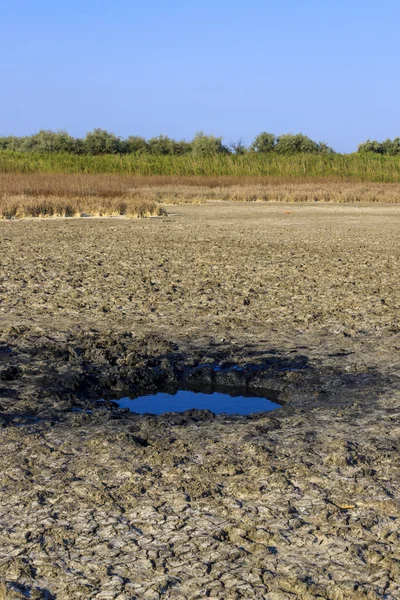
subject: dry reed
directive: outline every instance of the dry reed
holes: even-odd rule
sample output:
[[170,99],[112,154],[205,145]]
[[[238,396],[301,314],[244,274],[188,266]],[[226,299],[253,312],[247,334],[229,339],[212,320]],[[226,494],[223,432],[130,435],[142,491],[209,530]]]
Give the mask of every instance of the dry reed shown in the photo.
[[274,202],[290,203],[297,202],[317,202],[324,203],[328,202],[347,203],[400,203],[400,184],[348,183],[283,183],[237,185],[216,187],[196,186],[183,185],[179,186],[166,186],[143,189],[139,188],[132,193],[167,204],[196,203],[204,203],[208,201]]
[[101,217],[114,217],[121,216],[129,218],[141,218],[165,214],[165,209],[153,200],[131,196],[114,196],[104,197],[95,195],[82,197],[76,196],[71,197],[51,195],[0,194],[0,219],[41,218],[96,216]]
[[345,181],[329,178],[310,179],[302,178],[296,180],[281,178],[249,177],[230,177],[126,176],[107,174],[32,174],[0,174],[0,218],[75,216],[86,214],[98,216],[117,216],[142,217],[162,214],[160,204],[203,203],[210,201],[325,202],[346,202],[350,203],[369,202],[400,203],[400,183],[380,183]]

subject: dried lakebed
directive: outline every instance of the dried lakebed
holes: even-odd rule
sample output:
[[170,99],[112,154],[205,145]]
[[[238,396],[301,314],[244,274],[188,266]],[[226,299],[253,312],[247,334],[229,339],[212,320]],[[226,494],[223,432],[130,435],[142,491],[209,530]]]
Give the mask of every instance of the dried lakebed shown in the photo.
[[[0,284],[0,406],[1,420],[0,487],[0,598],[115,599],[169,598],[268,599],[394,599],[399,597],[400,390],[399,381],[399,208],[385,207],[213,205],[180,207],[175,218],[147,222],[99,221],[0,223],[1,257]],[[240,388],[261,398],[274,390],[284,406],[267,414],[219,415],[203,410],[145,416],[120,410],[112,399],[153,393],[184,384],[192,389]]]

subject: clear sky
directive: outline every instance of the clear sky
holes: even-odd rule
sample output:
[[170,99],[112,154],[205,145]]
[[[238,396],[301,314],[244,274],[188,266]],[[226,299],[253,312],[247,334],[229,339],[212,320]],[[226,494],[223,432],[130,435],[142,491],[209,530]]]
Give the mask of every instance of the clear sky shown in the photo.
[[400,135],[400,113],[399,40],[400,0],[32,0],[0,0],[0,135],[26,135],[41,129],[66,129],[74,136],[82,136],[95,127],[102,127],[124,137],[132,133],[149,137],[162,133],[177,138],[192,138],[197,130],[224,136],[225,142],[242,139],[247,145],[258,132],[266,130],[277,134],[302,132],[319,141],[325,141],[341,152],[355,151],[358,143],[368,138],[381,139]]

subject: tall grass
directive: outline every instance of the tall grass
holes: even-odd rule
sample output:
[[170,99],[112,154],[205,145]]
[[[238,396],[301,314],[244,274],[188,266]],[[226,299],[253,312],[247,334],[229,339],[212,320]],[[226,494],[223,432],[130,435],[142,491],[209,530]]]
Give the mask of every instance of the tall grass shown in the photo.
[[29,217],[70,217],[91,215],[92,216],[123,216],[133,218],[157,216],[165,213],[165,209],[159,203],[157,197],[138,193],[132,193],[132,188],[125,182],[117,182],[123,178],[107,175],[52,175],[33,173],[35,174],[0,174],[0,219],[14,219]]
[[42,218],[95,216],[100,217],[114,217],[141,218],[165,214],[165,210],[157,203],[149,199],[130,197],[100,197],[96,196],[76,197],[69,199],[65,197],[47,196],[12,195],[0,197],[0,219]]
[[321,202],[369,202],[400,203],[400,183],[361,182],[349,179],[329,178],[291,178],[216,176],[174,176],[162,175],[142,176],[103,174],[0,173],[0,218],[75,216],[87,213],[100,216],[126,215],[131,217],[157,215],[162,213],[162,204],[203,203],[208,201]]
[[54,154],[43,154],[2,151],[0,155],[0,173],[54,173],[77,174],[81,173],[94,174],[103,173],[142,176],[160,175],[165,176],[214,176],[237,177],[310,178],[319,178],[332,177],[336,179],[351,179],[360,181],[383,182],[400,182],[400,156],[383,156],[365,153],[346,155],[331,154],[321,155],[298,154],[290,156],[269,154],[263,155],[252,153],[244,155],[220,155],[197,158],[190,154],[179,156],[169,156],[140,154],[91,156],[87,155],[75,155],[66,153]]

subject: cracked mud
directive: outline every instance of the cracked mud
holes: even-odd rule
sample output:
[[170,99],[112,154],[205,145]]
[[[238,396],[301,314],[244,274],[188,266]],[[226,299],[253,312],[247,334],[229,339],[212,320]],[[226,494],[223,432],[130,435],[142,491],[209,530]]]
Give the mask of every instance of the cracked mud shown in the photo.
[[[118,220],[0,223],[0,416],[1,426],[0,481],[0,598],[50,599],[268,599],[395,599],[400,597],[400,463],[399,308],[400,211],[397,207],[217,204],[173,208],[178,215],[158,220],[124,221]],[[275,390],[285,406],[277,412],[246,416],[223,416],[201,411],[153,416],[129,414],[107,399],[182,385],[192,388],[215,389]]]

